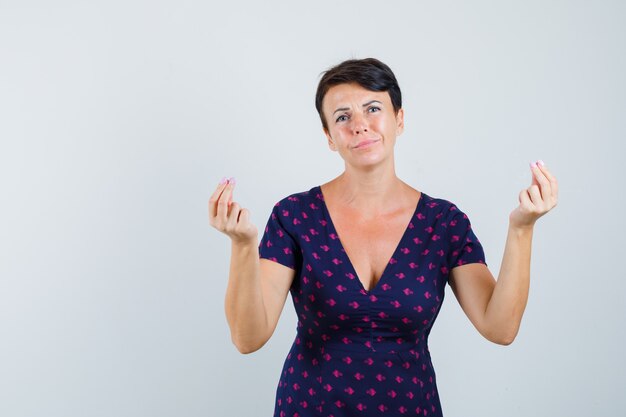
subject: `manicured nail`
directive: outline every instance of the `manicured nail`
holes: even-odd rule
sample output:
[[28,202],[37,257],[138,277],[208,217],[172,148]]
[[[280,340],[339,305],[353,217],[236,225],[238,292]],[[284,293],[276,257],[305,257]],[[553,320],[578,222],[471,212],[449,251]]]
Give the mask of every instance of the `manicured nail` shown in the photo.
[[542,160],[538,160],[537,163],[539,165],[543,167],[545,165],[543,161]]
[[536,168],[537,166],[538,165],[534,162],[531,162],[529,163],[531,168]]
[[221,185],[226,183],[227,181],[227,177],[223,177],[220,181],[219,184]]
[[236,183],[235,177],[232,177],[228,179],[229,184],[235,185]]

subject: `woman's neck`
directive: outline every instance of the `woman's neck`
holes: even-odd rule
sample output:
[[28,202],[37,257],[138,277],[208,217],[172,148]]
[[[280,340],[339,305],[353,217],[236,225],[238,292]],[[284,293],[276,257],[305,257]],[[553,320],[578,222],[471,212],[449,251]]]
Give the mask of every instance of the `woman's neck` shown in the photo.
[[396,211],[404,206],[414,206],[418,192],[399,179],[393,170],[385,172],[362,172],[356,173],[346,170],[336,178],[321,186],[326,199],[332,200],[332,204],[336,204],[362,214],[362,217],[369,218]]

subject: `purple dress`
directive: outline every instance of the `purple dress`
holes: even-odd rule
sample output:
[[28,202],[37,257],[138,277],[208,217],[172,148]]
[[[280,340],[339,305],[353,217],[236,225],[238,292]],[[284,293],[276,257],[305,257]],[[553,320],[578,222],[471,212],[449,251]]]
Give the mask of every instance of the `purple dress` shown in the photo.
[[292,194],[277,202],[273,208],[259,245],[260,257],[272,260],[295,270],[296,274],[290,290],[298,320],[295,338],[284,364],[277,387],[274,417],[423,416],[443,416],[428,346],[428,336],[442,304],[450,269],[468,263],[485,263],[484,250],[472,230],[468,217],[449,201],[432,197],[422,192],[413,216],[376,286],[370,292],[364,288],[341,243],[324,201],[320,186],[315,186],[308,191]]

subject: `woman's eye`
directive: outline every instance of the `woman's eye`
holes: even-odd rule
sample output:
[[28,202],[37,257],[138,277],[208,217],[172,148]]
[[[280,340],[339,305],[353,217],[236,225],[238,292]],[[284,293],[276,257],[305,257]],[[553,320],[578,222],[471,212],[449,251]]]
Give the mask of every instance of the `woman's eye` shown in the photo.
[[373,106],[368,109],[368,110],[372,111],[373,110],[380,111],[380,108],[375,106]]
[[336,123],[337,122],[343,121],[347,119],[347,116],[346,115],[342,115],[340,116],[336,119]]

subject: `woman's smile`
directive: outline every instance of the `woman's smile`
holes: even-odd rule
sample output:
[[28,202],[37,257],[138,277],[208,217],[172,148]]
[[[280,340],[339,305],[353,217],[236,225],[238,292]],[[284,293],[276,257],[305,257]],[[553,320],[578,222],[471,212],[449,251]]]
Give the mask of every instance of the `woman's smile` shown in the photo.
[[380,139],[375,139],[377,140],[366,140],[362,142],[360,142],[357,146],[353,147],[356,149],[365,149],[370,148],[380,141]]

